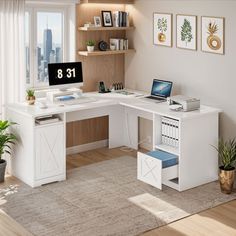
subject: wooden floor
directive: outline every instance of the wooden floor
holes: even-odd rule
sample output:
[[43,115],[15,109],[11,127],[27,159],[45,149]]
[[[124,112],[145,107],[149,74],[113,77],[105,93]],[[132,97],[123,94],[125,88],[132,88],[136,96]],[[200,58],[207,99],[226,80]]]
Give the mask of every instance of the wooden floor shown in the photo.
[[[219,236],[236,236],[236,200],[211,209],[207,210],[203,212],[186,218],[148,232],[141,236]],[[90,151],[74,155],[69,155],[67,158],[67,168],[68,170],[76,168],[105,160],[113,159],[122,156],[127,155],[136,157],[136,151],[129,152],[119,149],[114,149],[110,150],[106,148]],[[5,212],[0,211],[0,236],[30,236],[31,234],[27,233],[20,225],[4,213]],[[0,189],[5,186],[10,184],[15,181],[14,178],[8,178],[4,184],[0,184]],[[1,203],[0,206],[1,209]]]
[[236,236],[236,200],[230,202],[211,209],[198,214],[193,215],[165,226],[161,227],[143,234],[142,236]]
[[137,153],[136,151],[128,151],[131,149],[123,148],[116,148],[114,149],[102,148],[100,149],[94,150],[81,153],[80,154],[70,155],[67,156],[67,170],[68,170],[95,163],[116,158],[127,155],[130,156],[136,157]]

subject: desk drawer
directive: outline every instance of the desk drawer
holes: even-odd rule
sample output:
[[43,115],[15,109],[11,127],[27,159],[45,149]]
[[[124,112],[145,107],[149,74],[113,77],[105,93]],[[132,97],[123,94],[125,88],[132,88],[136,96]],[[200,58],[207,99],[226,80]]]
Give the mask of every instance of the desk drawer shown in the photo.
[[140,152],[138,152],[138,158],[137,162],[138,162],[137,174],[137,178],[142,181],[155,187],[159,189],[162,189],[162,183],[165,181],[177,178],[178,176],[178,160],[163,160],[159,159],[156,157],[151,156],[150,153],[145,154]]

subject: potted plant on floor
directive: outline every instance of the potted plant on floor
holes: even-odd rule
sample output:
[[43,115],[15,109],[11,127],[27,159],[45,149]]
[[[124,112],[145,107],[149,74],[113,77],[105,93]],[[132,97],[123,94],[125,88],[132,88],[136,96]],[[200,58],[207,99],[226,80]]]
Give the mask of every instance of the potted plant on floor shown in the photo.
[[35,91],[31,89],[29,89],[26,91],[27,95],[26,99],[29,105],[34,105],[35,101],[35,94],[34,96]]
[[95,41],[94,40],[90,40],[86,42],[87,47],[87,51],[89,52],[93,52],[94,50],[95,45]]
[[10,152],[12,146],[10,145],[14,145],[16,140],[16,136],[12,133],[8,131],[9,127],[10,127],[16,123],[13,123],[8,121],[4,121],[0,120],[0,182],[4,182],[5,171],[6,167],[6,160],[3,160],[2,158],[4,153],[12,154]]
[[234,167],[236,160],[236,139],[231,139],[233,140],[225,141],[220,141],[218,147],[219,148],[215,147],[219,154],[220,161],[222,164],[219,168],[220,172],[219,174],[219,178],[221,190],[224,193],[229,194],[232,192],[234,183],[235,173],[235,165]]

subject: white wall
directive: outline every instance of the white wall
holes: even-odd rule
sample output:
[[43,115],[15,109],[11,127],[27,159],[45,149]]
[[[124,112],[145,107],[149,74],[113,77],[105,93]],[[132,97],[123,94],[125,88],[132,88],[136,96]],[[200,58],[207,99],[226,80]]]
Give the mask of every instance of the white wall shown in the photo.
[[[149,91],[154,78],[168,79],[174,82],[174,94],[179,93],[200,98],[203,104],[214,106],[223,109],[224,113],[220,116],[220,133],[225,138],[230,138],[236,136],[236,13],[236,1],[226,1],[220,0],[216,1],[202,0],[203,1],[181,0],[136,0],[136,4],[127,7],[131,14],[136,28],[134,32],[130,33],[129,38],[134,41],[134,46],[137,51],[134,55],[127,56],[126,61],[126,87]],[[225,56],[201,52],[200,44],[200,16],[220,16],[226,18],[226,39]],[[175,28],[176,24],[176,14],[192,14],[198,16],[198,48],[197,52],[180,49],[176,49],[176,32]],[[153,45],[153,12],[173,13],[173,48],[169,48]]]

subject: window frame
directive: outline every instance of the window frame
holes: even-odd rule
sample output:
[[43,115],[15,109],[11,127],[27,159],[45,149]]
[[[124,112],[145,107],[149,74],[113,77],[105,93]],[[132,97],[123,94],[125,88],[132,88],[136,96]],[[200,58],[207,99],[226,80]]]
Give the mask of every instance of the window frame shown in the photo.
[[32,88],[36,90],[47,89],[49,88],[49,84],[47,82],[43,83],[39,83],[38,81],[38,77],[37,46],[37,29],[38,31],[37,22],[37,13],[40,12],[61,13],[62,15],[62,23],[63,27],[62,32],[62,62],[68,61],[69,59],[69,44],[68,46],[69,40],[69,16],[68,18],[69,6],[67,5],[58,5],[60,6],[53,4],[32,4],[28,3],[30,4],[26,4],[25,11],[29,13],[29,48],[30,78],[30,83],[26,83],[26,87],[28,88]]

